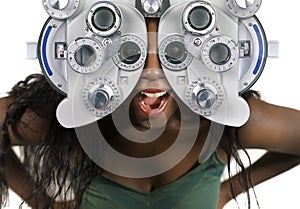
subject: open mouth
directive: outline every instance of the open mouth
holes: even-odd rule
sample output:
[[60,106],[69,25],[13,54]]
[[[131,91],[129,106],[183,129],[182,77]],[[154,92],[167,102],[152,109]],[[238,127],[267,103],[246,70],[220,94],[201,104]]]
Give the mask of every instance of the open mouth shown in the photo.
[[144,90],[139,93],[138,98],[138,104],[140,108],[146,115],[151,116],[156,116],[162,113],[165,109],[168,103],[170,95],[169,95],[167,91],[160,90],[156,89],[147,89],[149,90]]

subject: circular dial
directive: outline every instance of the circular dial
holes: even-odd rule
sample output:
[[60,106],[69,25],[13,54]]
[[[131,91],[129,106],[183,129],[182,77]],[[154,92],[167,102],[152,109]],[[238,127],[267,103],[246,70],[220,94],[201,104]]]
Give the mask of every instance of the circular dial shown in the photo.
[[116,107],[120,104],[120,94],[118,89],[114,82],[106,78],[98,78],[91,81],[84,87],[83,94],[82,98],[85,105],[88,109],[92,113],[97,116],[102,117],[114,111]]
[[49,0],[50,5],[55,9],[60,10],[62,10],[66,8],[69,2],[69,0]]
[[143,40],[135,36],[131,35],[126,35],[121,37],[121,44],[119,49],[118,52],[113,55],[113,60],[116,65],[120,68],[127,71],[132,71],[137,69],[141,67],[145,62],[147,54],[147,50],[146,45]]
[[224,100],[224,91],[223,89],[217,82],[210,78],[204,77],[202,77],[197,80],[193,81],[188,85],[186,93],[186,98],[188,106],[195,112],[201,115],[206,116],[212,115],[218,111],[222,105]]
[[[113,95],[109,95],[109,93],[103,89],[108,89],[108,87],[106,86],[101,87],[103,88],[99,88],[95,90],[94,91],[89,93],[88,97],[90,102],[96,109],[100,109],[104,108],[108,106]],[[111,90],[110,88],[109,90]]]
[[186,30],[189,32],[202,35],[207,34],[213,30],[216,22],[216,15],[214,10],[211,5],[206,2],[200,1],[198,2],[193,2],[187,5],[183,12],[182,19],[183,24]]
[[104,52],[103,48],[95,41],[91,39],[87,38],[83,38],[77,40],[70,44],[70,45],[68,49],[68,61],[73,70],[80,73],[91,73],[96,71],[99,69],[103,62]]
[[56,19],[66,19],[74,15],[77,11],[79,7],[80,0],[42,0],[44,8],[48,14],[52,17]]
[[148,14],[154,14],[158,12],[160,8],[160,4],[158,0],[145,0],[143,4],[143,10]]
[[228,70],[232,68],[237,62],[239,57],[238,58],[239,51],[238,53],[238,48],[234,41],[232,41],[229,37],[223,36],[219,36],[212,38],[205,43],[202,49],[202,51],[201,55],[203,63],[211,70],[218,72],[223,72]]
[[193,56],[186,50],[183,37],[180,35],[173,35],[165,38],[160,45],[159,50],[159,57],[162,64],[167,68],[171,70],[175,70],[176,71],[184,69],[190,64],[193,58]]
[[241,18],[248,18],[252,16],[257,12],[261,5],[262,1],[263,0],[224,0],[225,6],[230,13],[235,16]]
[[[214,91],[208,88],[203,88],[205,89],[198,90],[194,93],[194,97],[200,108],[204,109],[208,109],[212,107],[216,101],[216,95]],[[197,88],[193,89],[196,90],[196,89]]]
[[107,2],[100,2],[98,3],[97,3],[89,10],[88,15],[86,20],[87,22],[88,28],[94,33],[100,36],[109,36],[115,33],[119,28],[121,24],[121,15],[120,11],[113,3]]

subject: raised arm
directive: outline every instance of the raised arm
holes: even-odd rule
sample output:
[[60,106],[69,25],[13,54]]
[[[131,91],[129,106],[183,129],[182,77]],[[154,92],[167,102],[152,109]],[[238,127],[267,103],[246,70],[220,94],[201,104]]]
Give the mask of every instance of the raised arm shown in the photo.
[[[255,186],[276,176],[283,173],[288,170],[294,167],[300,163],[300,158],[299,156],[283,154],[275,152],[268,152],[255,162],[251,167],[251,171],[250,176],[253,186]],[[218,205],[218,209],[222,209],[224,205],[228,202],[233,198],[231,193],[229,180],[225,180],[221,185]],[[238,186],[240,179],[239,173],[232,178],[234,184]],[[236,196],[244,192],[241,187],[236,187]],[[245,172],[249,172],[249,168],[247,168]]]
[[4,173],[8,186],[28,204],[31,208],[36,209],[42,209],[48,201],[49,200],[46,194],[47,193],[37,195],[33,197],[29,196],[33,192],[34,186],[33,188],[34,182],[33,180],[26,170],[21,162],[12,149],[9,149],[5,158],[6,159],[4,163]]
[[[11,146],[20,145],[35,146],[44,140],[48,132],[48,127],[44,120],[33,111],[29,109],[25,110],[25,111],[15,126],[16,131],[6,119],[7,114],[10,112],[9,108],[14,108],[11,105],[12,99],[7,97],[5,98],[0,98],[0,127],[4,127],[4,130],[0,129],[0,145],[3,143],[3,131],[8,131],[9,147],[4,148],[0,146],[0,158],[1,163],[0,167],[4,170],[2,174],[4,178],[3,180],[7,185],[10,188],[26,202],[32,209],[42,209],[48,204],[50,204],[50,199],[46,192],[40,193],[36,195],[32,196],[31,195],[34,189],[35,182],[23,165],[18,157],[13,150]],[[74,209],[74,202],[72,201],[66,203],[62,203],[56,202],[52,204],[52,209],[70,208]],[[0,205],[4,203],[0,201]]]
[[[299,164],[300,160],[300,111],[294,109],[273,105],[263,101],[255,97],[251,97],[248,101],[250,106],[251,112],[248,122],[242,127],[238,129],[238,135],[239,141],[244,148],[253,148],[264,149],[268,151],[264,156],[251,166],[251,179],[254,186],[260,183],[276,176]],[[230,190],[230,185],[229,181],[222,182],[219,203],[219,208],[221,208],[232,198]],[[236,187],[236,195],[244,192],[240,187]],[[238,185],[239,175],[235,175],[233,181]]]
[[[46,193],[36,195],[30,199],[28,199],[29,195],[34,188],[35,184],[32,179],[28,174],[27,170],[14,153],[10,146],[19,145],[35,146],[48,141],[45,139],[50,131],[50,127],[57,127],[55,120],[55,110],[62,97],[50,87],[42,75],[37,74],[28,76],[25,80],[18,83],[13,87],[8,97],[0,98],[0,182],[1,190],[7,188],[7,186],[13,189],[16,193],[20,195],[23,200],[28,200],[28,204],[36,208],[33,204],[37,202],[40,209],[48,198]],[[42,159],[34,159],[35,163],[39,162]],[[54,204],[55,208],[60,208],[58,204]],[[42,186],[40,186],[39,190],[43,191]],[[3,200],[0,200],[0,205],[3,204]],[[2,197],[4,197],[2,192]]]
[[[9,148],[5,157],[4,166],[3,164],[4,170],[4,174],[7,183],[10,188],[19,196],[33,209],[41,209],[45,208],[47,204],[50,204],[50,199],[46,192],[42,193],[32,196],[31,195],[34,189],[34,182],[33,178],[29,175],[24,166],[20,161],[13,150]],[[70,201],[66,203],[54,202],[51,209],[74,209],[74,201]]]

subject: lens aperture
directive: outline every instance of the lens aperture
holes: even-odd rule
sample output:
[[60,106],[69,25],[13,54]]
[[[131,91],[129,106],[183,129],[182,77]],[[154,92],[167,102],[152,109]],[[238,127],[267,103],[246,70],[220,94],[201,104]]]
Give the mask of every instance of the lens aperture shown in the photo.
[[168,61],[173,64],[179,64],[183,62],[184,62],[187,57],[187,52],[184,46],[184,44],[178,41],[175,41],[168,44],[165,49],[165,56]]
[[161,62],[161,64],[170,70],[175,71],[186,69],[186,67],[190,65],[193,59],[193,56],[186,50],[184,42],[184,37],[180,35],[174,35],[176,34],[165,37],[159,45],[159,58]]
[[107,31],[111,29],[115,24],[115,19],[116,19],[114,14],[113,11],[106,7],[99,7],[94,13],[92,17],[92,23],[95,28],[100,31]]
[[136,43],[129,41],[122,44],[119,50],[119,57],[122,62],[126,64],[133,64],[137,62],[140,58],[141,54],[141,52],[140,48]]
[[86,18],[87,28],[97,35],[101,36],[105,36],[105,37],[113,35],[120,27],[121,25],[121,14],[119,9],[115,4],[110,1],[100,1],[91,7]]
[[209,33],[214,30],[216,22],[216,13],[212,5],[211,6],[208,2],[200,1],[195,1],[188,4],[187,5],[184,10],[182,16],[182,21],[183,25],[187,31],[188,32],[190,32],[194,34],[205,35]]
[[222,65],[227,63],[229,60],[231,56],[231,51],[228,46],[222,43],[218,43],[211,47],[209,54],[210,58],[212,62],[218,65]]
[[87,67],[91,65],[95,62],[96,58],[96,54],[94,50],[91,46],[85,45],[84,45],[79,48],[78,49],[75,53],[74,57],[76,61],[78,64],[79,65],[83,67]]
[[188,21],[190,25],[190,26],[196,30],[202,30],[206,29],[210,26],[212,21],[212,17],[210,13],[207,8],[206,8],[202,6],[198,6],[200,7],[196,7],[191,10],[188,16]]
[[115,17],[114,13],[109,8],[103,7],[99,7],[95,12],[92,18],[92,23],[97,30],[103,31],[107,31],[111,29],[114,26],[116,18]]

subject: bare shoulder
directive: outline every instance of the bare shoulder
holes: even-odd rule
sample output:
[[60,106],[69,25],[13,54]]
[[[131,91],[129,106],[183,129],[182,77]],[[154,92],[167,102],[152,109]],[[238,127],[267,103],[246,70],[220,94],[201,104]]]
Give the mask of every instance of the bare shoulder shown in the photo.
[[239,135],[241,143],[247,148],[260,148],[269,150],[274,151],[291,152],[290,147],[299,143],[300,129],[300,112],[297,110],[268,103],[256,97],[251,97],[248,101],[250,109],[250,117],[246,124],[239,129]]

